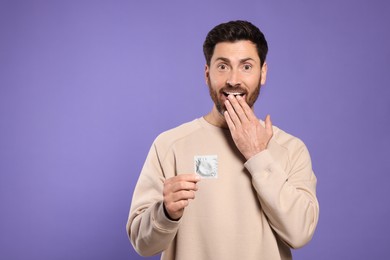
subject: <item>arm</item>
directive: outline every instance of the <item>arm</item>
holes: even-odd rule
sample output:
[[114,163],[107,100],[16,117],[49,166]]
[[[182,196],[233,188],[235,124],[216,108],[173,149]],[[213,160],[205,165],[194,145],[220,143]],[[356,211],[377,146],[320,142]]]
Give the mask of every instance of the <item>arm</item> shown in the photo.
[[257,192],[262,208],[269,219],[269,223],[277,234],[289,245],[294,248],[301,247],[311,239],[318,221],[319,209],[315,193],[316,179],[312,170],[309,153],[303,143],[297,140],[290,141],[288,148],[280,145],[274,141],[273,136],[272,124],[269,115],[265,121],[265,126],[262,126],[250,107],[246,103],[244,98],[229,96],[229,100],[225,102],[226,107],[225,118],[236,146],[247,160],[245,166],[251,174],[253,186]]
[[129,238],[135,250],[142,256],[148,256],[156,254],[166,249],[176,234],[179,224],[179,222],[169,220],[164,213],[162,201],[163,201],[163,191],[164,177],[155,145],[153,145],[150,150],[140,175],[133,194],[129,216],[126,227]]
[[[292,248],[299,248],[309,242],[313,235],[318,221],[319,211],[318,202],[316,198],[316,178],[312,170],[309,154],[303,143],[297,141],[297,149],[293,151],[287,150],[271,139],[268,149],[256,155],[246,162],[245,166],[252,176],[252,183],[256,191],[263,210],[267,216],[270,224],[276,233]],[[287,167],[282,168],[282,158],[287,160]]]
[[126,228],[129,237],[133,246],[138,253],[143,256],[148,256],[156,254],[166,250],[176,235],[184,209],[188,204],[190,199],[194,199],[197,188],[196,183],[200,179],[194,174],[181,174],[174,177],[175,173],[170,173],[173,177],[166,179],[157,150],[156,145],[151,148],[134,191],[132,203]]

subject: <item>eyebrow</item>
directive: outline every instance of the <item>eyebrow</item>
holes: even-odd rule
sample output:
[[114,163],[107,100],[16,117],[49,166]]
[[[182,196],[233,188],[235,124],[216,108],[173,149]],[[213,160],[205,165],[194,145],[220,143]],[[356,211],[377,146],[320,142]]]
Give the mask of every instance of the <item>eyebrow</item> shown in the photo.
[[[214,60],[216,61],[220,61],[219,60],[229,63],[230,63],[230,60],[228,58],[222,57],[218,57]],[[241,59],[240,62],[241,63],[247,62],[248,61],[252,61],[257,62],[252,58],[248,57],[248,58]]]

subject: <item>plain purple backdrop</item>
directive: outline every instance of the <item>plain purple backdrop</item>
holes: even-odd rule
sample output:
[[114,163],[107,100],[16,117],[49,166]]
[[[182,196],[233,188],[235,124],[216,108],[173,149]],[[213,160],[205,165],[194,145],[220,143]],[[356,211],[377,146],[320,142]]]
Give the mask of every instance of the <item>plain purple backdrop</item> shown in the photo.
[[23,1],[0,0],[0,259],[140,259],[131,246],[126,236],[125,227],[134,186],[152,141],[161,132],[207,113],[212,105],[204,79],[203,41],[208,31],[219,23],[235,19],[246,19],[257,25],[264,31],[269,43],[268,78],[255,109],[259,118],[271,113],[274,124],[302,139],[309,148],[318,182],[318,196],[320,204],[320,221],[313,239],[306,247],[292,251],[296,259],[383,259],[387,256],[390,212],[389,194],[390,98],[389,76],[390,70],[390,2],[353,0],[341,1],[273,1],[267,0],[217,1]]

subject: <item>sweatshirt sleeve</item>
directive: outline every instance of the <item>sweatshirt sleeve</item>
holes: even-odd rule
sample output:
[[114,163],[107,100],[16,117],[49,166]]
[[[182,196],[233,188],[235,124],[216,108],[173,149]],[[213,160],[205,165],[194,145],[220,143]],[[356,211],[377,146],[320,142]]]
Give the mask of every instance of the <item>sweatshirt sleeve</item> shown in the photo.
[[269,220],[271,226],[283,241],[293,248],[298,248],[303,246],[311,240],[318,221],[319,213],[319,207],[316,195],[316,178],[313,172],[309,153],[305,145],[298,139],[294,140],[292,145],[283,146],[271,139],[268,149],[265,150],[249,159],[245,164],[246,167],[252,176],[252,182],[257,194],[262,207]]
[[129,238],[135,250],[142,256],[150,256],[160,253],[166,249],[174,238],[177,232],[180,221],[172,221],[167,218],[164,212],[163,205],[163,190],[164,176],[155,144],[154,144],[150,150],[140,175],[136,186],[134,190],[129,216],[126,227]]

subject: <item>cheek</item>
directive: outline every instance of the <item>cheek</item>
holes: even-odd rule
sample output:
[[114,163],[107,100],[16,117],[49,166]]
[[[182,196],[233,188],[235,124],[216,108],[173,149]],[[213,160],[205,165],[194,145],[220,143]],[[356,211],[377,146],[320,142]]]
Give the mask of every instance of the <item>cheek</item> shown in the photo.
[[255,76],[254,76],[249,79],[248,78],[248,82],[247,80],[248,84],[250,84],[251,88],[254,89],[258,87],[261,83],[262,79],[260,74]]
[[209,75],[209,80],[212,84],[217,85],[225,84],[226,82],[225,75],[223,75],[223,73],[214,72],[210,72]]
[[220,88],[220,81],[215,79],[216,78],[211,78],[209,77],[207,81],[209,87],[213,87],[211,88],[216,89]]
[[212,83],[214,87],[219,88],[220,86],[220,81],[216,80],[213,80]]
[[225,86],[226,82],[226,80],[224,78],[220,77],[216,77],[211,80],[211,81],[214,86],[218,88],[221,88]]

